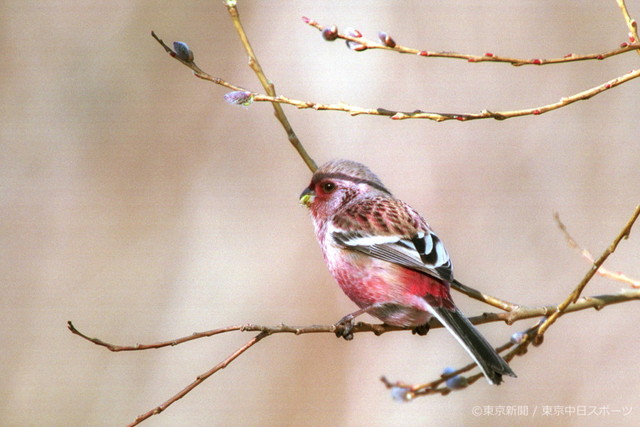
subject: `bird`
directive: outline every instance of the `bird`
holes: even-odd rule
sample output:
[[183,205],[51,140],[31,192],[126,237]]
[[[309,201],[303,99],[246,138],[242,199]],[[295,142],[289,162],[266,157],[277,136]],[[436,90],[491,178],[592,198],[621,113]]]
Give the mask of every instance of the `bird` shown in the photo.
[[355,161],[338,159],[327,162],[314,172],[310,184],[300,195],[300,203],[308,208],[324,259],[331,274],[346,295],[358,306],[359,310],[342,318],[338,323],[337,335],[352,339],[353,318],[366,313],[389,325],[408,328],[421,335],[427,334],[429,320],[434,317],[453,335],[476,363],[490,384],[500,385],[503,375],[517,377],[507,363],[455,305],[450,293],[451,285],[454,281],[451,259],[443,243],[421,215],[406,203],[394,197],[378,177],[366,166]]

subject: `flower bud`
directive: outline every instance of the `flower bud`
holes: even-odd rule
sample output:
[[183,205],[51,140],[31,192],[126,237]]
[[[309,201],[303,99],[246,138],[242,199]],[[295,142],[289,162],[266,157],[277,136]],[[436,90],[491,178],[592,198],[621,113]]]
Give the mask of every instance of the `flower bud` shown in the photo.
[[395,386],[391,388],[391,395],[394,401],[399,402],[406,402],[410,401],[413,397],[413,395],[408,388],[396,386]]
[[382,31],[378,33],[378,36],[381,42],[386,46],[392,48],[396,46],[396,44],[394,40],[385,32]]
[[333,41],[337,39],[338,33],[338,31],[337,26],[333,25],[331,27],[327,27],[322,30],[322,36],[325,40],[329,41]]
[[194,54],[193,53],[186,43],[178,41],[172,43],[175,51],[176,57],[186,62],[193,62],[194,58]]
[[521,344],[526,340],[527,336],[527,334],[523,332],[516,332],[510,337],[510,342],[514,344]]
[[345,31],[345,35],[356,38],[361,38],[362,36],[362,35],[359,30],[356,29],[351,27],[348,27]]
[[[467,380],[464,376],[456,375],[446,380],[446,384],[448,388],[452,389],[452,390],[465,388],[468,385]],[[452,367],[446,367],[443,372],[443,375],[447,375],[451,374],[457,370]]]
[[249,106],[253,101],[253,96],[251,92],[245,91],[234,91],[225,93],[224,98],[226,102],[232,105],[236,105]]
[[[349,49],[356,51],[363,51],[367,49],[364,45],[350,40],[346,40],[346,44]],[[350,37],[358,38],[362,37],[362,34],[357,30],[353,28],[350,27],[345,30],[345,35],[349,36]]]

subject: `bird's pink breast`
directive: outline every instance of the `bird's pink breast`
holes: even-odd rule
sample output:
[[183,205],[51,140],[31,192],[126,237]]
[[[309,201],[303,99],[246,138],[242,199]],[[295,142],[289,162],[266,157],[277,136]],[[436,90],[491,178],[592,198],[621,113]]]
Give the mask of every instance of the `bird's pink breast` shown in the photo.
[[[370,313],[386,323],[401,326],[416,326],[424,324],[430,318],[427,303],[435,307],[442,307],[453,308],[448,285],[425,274],[391,263],[349,250],[333,247],[325,253],[330,271],[346,295],[361,308],[365,308],[374,304],[384,303],[389,304],[389,309],[375,310]],[[391,306],[397,307],[392,311]]]

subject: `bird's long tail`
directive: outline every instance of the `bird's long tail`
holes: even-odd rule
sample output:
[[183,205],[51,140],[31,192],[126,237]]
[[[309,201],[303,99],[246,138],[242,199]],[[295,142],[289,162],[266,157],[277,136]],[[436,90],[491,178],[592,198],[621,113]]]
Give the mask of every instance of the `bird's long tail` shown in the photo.
[[505,360],[499,355],[489,343],[462,313],[456,307],[452,310],[443,307],[439,308],[433,307],[433,314],[454,336],[470,355],[480,368],[489,383],[499,385],[502,381],[502,375],[516,376]]

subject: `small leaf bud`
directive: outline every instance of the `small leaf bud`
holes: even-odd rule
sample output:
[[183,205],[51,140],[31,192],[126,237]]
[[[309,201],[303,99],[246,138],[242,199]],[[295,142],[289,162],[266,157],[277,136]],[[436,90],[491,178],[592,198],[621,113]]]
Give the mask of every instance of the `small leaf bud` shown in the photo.
[[[451,389],[460,389],[464,388],[468,385],[467,380],[464,376],[456,375],[446,380],[446,385]],[[449,375],[457,370],[452,367],[446,367],[443,372],[444,375]]]
[[[346,44],[349,49],[356,51],[362,51],[366,50],[366,46],[365,46],[361,44],[350,40],[346,40]],[[350,27],[345,30],[345,35],[349,36],[350,37],[358,38],[362,37],[362,34],[357,30],[353,28]]]
[[413,399],[413,395],[408,388],[396,386],[395,386],[391,388],[391,395],[394,401],[399,402],[408,402]]
[[392,48],[396,46],[396,44],[394,40],[385,32],[382,31],[378,33],[378,36],[381,42],[386,46]]
[[194,54],[193,53],[186,43],[178,41],[172,43],[175,51],[176,57],[186,62],[193,62],[194,58]]
[[245,91],[234,91],[225,93],[224,98],[226,102],[232,105],[236,105],[249,106],[253,101],[253,96],[251,92]]
[[338,31],[337,26],[333,25],[332,26],[324,28],[322,31],[322,36],[325,40],[330,41],[332,41],[336,40],[338,35]]

